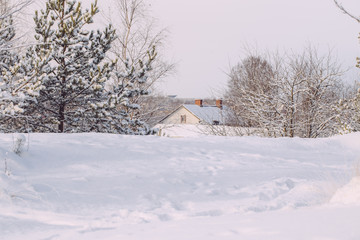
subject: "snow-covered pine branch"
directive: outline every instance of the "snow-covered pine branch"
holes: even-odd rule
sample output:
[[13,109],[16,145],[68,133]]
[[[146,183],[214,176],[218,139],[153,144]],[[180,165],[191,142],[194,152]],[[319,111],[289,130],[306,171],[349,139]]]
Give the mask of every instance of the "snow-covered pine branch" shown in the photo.
[[125,71],[114,71],[115,77],[113,78],[118,80],[112,84],[109,93],[110,97],[107,104],[111,107],[110,116],[112,120],[111,129],[115,129],[115,131],[122,132],[128,134],[149,134],[153,133],[146,123],[140,120],[140,114],[139,110],[140,106],[131,100],[148,94],[148,92],[143,86],[147,84],[148,75],[152,68],[152,64],[155,59],[157,54],[154,47],[150,52],[148,50],[147,59],[139,60],[137,65],[126,62],[124,63]]
[[38,81],[37,74],[38,70],[47,62],[47,57],[45,54],[42,59],[36,62],[28,57],[34,54],[29,52],[22,57],[15,51],[15,29],[12,16],[10,15],[6,18],[0,19],[0,131],[5,132],[11,132],[20,128],[24,128],[24,124],[21,123],[20,116],[24,111],[25,101],[37,96],[42,84]]

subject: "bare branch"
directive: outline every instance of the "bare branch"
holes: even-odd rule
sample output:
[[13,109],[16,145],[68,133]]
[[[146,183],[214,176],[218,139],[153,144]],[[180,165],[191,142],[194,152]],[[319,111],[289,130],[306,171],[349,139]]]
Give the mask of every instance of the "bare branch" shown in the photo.
[[359,24],[360,22],[360,17],[357,17],[350,13],[339,3],[338,2],[337,0],[334,0],[334,2],[339,9],[345,14],[357,21]]
[[3,19],[8,17],[22,10],[27,7],[35,1],[33,0],[24,0],[18,1],[11,5],[10,4],[9,5],[7,0],[4,0],[0,1],[0,19]]

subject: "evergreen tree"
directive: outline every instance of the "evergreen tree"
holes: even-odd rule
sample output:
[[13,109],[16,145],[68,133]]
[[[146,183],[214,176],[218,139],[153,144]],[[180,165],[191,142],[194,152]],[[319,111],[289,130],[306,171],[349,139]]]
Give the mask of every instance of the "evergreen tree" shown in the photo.
[[[13,21],[11,16],[4,18],[0,19],[0,103],[1,115],[0,122],[3,122],[7,115],[14,115],[16,111],[20,111],[14,104],[10,104],[12,97],[11,91],[7,91],[12,87],[13,80],[12,75],[12,67],[18,62],[18,58],[16,54],[12,50],[12,42],[15,36],[15,30],[13,25]],[[3,124],[1,124],[1,128],[3,128]]]
[[[110,25],[103,31],[89,31],[88,25],[92,23],[94,15],[99,12],[96,1],[91,5],[91,9],[82,10],[81,4],[75,1],[57,0],[47,0],[46,9],[34,14],[37,45],[29,49],[24,59],[30,60],[22,69],[24,75],[28,76],[31,69],[38,69],[35,77],[41,85],[38,94],[33,98],[26,101],[22,118],[26,120],[26,125],[30,126],[30,130],[36,132],[102,132],[128,134],[148,134],[153,133],[139,118],[134,112],[139,106],[131,103],[130,99],[136,97],[147,94],[140,86],[146,83],[148,73],[151,69],[151,63],[155,60],[156,53],[154,48],[143,61],[139,60],[136,64],[126,64],[125,69],[120,72],[114,70],[115,62],[105,62],[106,54],[115,38],[115,32]],[[112,75],[120,80],[115,83],[109,83]]]
[[154,134],[153,130],[149,128],[147,124],[140,119],[140,106],[133,101],[141,96],[148,95],[149,93],[144,86],[147,84],[148,74],[152,69],[151,65],[155,59],[157,54],[156,55],[155,47],[150,51],[148,51],[147,57],[144,61],[140,60],[136,64],[125,61],[124,65],[125,71],[115,71],[115,76],[116,82],[111,84],[113,87],[109,93],[108,106],[110,106],[109,117],[111,120],[111,124],[110,128],[113,131],[128,134],[139,134],[143,135]]
[[11,16],[8,17],[0,20],[0,69],[2,73],[4,70],[8,71],[10,70],[10,66],[14,66],[17,61],[18,63],[18,58],[17,54],[13,51],[10,50],[12,50],[12,46],[13,40],[15,36],[15,29],[13,24],[13,20]]
[[0,19],[0,132],[9,132],[17,130],[24,124],[20,124],[21,120],[20,115],[23,111],[24,104],[24,100],[30,98],[35,95],[39,89],[39,85],[34,77],[34,73],[36,72],[37,66],[34,65],[26,71],[28,75],[24,74],[26,69],[24,66],[28,64],[28,59],[20,58],[14,49],[15,36],[16,34],[13,22],[12,15]]
[[2,1],[0,12],[0,132],[26,131],[26,127],[27,117],[23,113],[28,101],[37,97],[42,86],[38,74],[43,67],[49,63],[49,52],[43,52],[42,57],[38,59],[34,59],[33,56],[38,53],[36,48],[30,49],[22,58],[18,53],[20,49],[16,44],[19,39],[16,36],[16,32],[12,15],[30,4],[31,0],[19,1],[15,6],[9,6],[7,1]]
[[92,118],[102,117],[98,111],[94,111],[93,104],[106,107],[105,83],[109,79],[112,68],[112,63],[104,63],[105,55],[115,37],[115,32],[110,25],[103,31],[89,31],[86,27],[93,22],[94,15],[98,13],[97,1],[91,5],[91,9],[82,10],[81,2],[61,0],[47,0],[46,10],[36,11],[34,16],[37,45],[29,51],[34,53],[33,59],[42,59],[44,55],[50,54],[50,62],[38,73],[42,86],[36,101],[31,101],[26,109],[25,115],[31,119],[30,123],[32,131],[59,132],[78,132],[89,131],[87,122]]

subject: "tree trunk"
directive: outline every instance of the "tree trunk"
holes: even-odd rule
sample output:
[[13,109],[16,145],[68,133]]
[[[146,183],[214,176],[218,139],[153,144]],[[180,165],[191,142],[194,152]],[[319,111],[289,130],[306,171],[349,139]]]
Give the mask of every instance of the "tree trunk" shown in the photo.
[[58,128],[59,132],[63,133],[64,132],[64,128],[65,114],[64,115],[65,109],[65,105],[63,104],[61,104],[59,110],[59,118],[60,124],[59,122]]

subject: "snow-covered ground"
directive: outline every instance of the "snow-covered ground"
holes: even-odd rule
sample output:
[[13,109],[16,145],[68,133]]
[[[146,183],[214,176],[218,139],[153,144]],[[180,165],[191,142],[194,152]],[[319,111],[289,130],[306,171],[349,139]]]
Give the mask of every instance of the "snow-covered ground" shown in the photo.
[[253,240],[360,240],[360,134],[353,134],[325,139],[292,139],[286,138],[270,139],[254,137],[217,137],[203,136],[180,138],[127,136],[89,133],[85,134],[35,134],[25,135],[27,141],[20,156],[12,152],[18,136],[10,134],[0,134],[0,239],[9,240],[39,239],[44,240],[93,240],[98,239],[115,240],[142,240],[146,239],[165,240]]
[[189,124],[157,124],[154,128],[158,129],[158,136],[175,137],[193,137],[214,135],[219,136],[255,136],[259,135],[260,136],[264,135],[263,131],[260,130],[262,129],[252,128],[233,127],[222,125],[205,125],[199,124],[195,125]]

